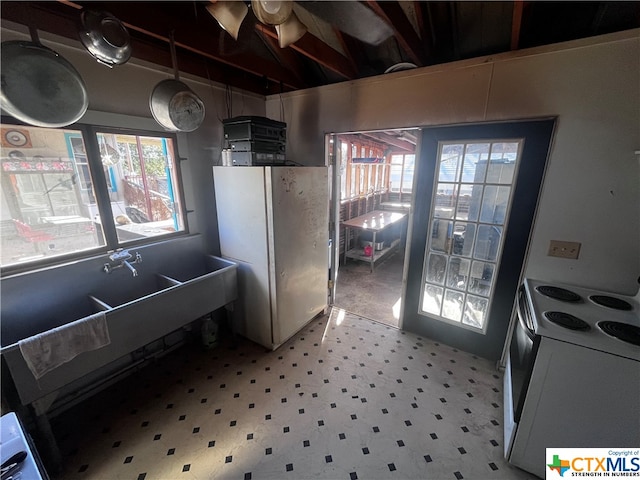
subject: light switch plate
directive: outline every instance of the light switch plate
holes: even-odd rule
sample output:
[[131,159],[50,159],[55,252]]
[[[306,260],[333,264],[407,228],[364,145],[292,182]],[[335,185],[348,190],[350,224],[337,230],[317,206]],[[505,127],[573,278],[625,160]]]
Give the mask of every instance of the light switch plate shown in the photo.
[[572,259],[578,259],[581,243],[577,242],[560,241],[556,240],[551,240],[549,246],[548,255],[561,258]]

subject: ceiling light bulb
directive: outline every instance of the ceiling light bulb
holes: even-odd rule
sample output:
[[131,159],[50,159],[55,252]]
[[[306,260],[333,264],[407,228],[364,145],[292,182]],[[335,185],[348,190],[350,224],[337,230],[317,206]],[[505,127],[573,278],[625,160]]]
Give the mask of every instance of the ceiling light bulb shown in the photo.
[[278,13],[278,12],[282,6],[282,2],[279,0],[261,0],[261,3],[265,11],[270,14],[274,14]]

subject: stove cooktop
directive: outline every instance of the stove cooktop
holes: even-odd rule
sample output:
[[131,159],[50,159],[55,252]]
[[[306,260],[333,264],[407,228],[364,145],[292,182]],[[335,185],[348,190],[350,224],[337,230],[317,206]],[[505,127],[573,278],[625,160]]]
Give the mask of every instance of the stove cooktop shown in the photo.
[[640,304],[635,298],[586,288],[530,279],[526,279],[524,285],[533,316],[535,331],[538,335],[567,342],[640,361]]

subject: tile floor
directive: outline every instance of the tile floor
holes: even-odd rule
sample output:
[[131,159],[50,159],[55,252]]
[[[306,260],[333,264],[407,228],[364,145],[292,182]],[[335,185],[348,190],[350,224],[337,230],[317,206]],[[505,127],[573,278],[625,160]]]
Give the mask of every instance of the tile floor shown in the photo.
[[154,364],[54,419],[52,423],[64,457],[64,472],[55,478],[76,479],[348,479],[534,479],[503,461],[502,403],[501,380],[492,363],[452,348],[334,308],[330,316],[316,319],[274,353],[241,338],[235,347],[229,342],[206,352],[193,344],[175,351]]

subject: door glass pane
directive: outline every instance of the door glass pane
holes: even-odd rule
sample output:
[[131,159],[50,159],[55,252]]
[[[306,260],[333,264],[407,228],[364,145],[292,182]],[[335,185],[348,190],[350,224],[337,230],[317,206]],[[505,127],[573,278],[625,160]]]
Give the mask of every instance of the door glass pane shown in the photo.
[[464,315],[462,322],[473,327],[482,328],[487,311],[488,303],[488,299],[483,297],[479,297],[472,295],[467,295],[465,306]]
[[514,175],[515,167],[518,150],[518,143],[497,143],[492,145],[491,156],[487,176],[487,183],[511,184]]
[[439,182],[457,182],[459,178],[461,162],[464,150],[464,144],[451,144],[449,145],[445,145],[442,149],[441,159],[439,167]]
[[471,293],[479,295],[489,296],[494,274],[495,264],[486,262],[473,261],[471,268],[471,276],[468,291]]
[[427,274],[427,278],[429,282],[437,284],[443,284],[446,268],[447,257],[445,255],[431,254],[430,253]]
[[461,181],[468,183],[483,183],[488,161],[489,155],[490,143],[484,144],[468,144],[466,149]]
[[443,292],[442,288],[427,284],[424,292],[422,304],[422,310],[432,314],[439,315],[441,311],[442,300]]
[[502,238],[513,189],[511,183],[515,177],[515,173],[521,141],[441,143],[437,167],[438,174],[429,222],[430,229],[423,273],[422,312],[441,320],[452,322],[474,329],[485,330],[494,286],[495,277],[502,247]]
[[455,255],[459,255],[469,257],[471,255],[476,226],[474,223],[466,223],[456,222],[454,227],[453,238],[453,248],[452,253]]
[[443,305],[443,311],[442,315],[446,318],[458,322],[460,322],[462,314],[462,310],[464,299],[464,293],[450,290],[446,289],[445,293]]
[[451,234],[453,227],[453,222],[441,219],[435,219],[432,225],[432,236],[430,246],[430,250],[448,253],[451,245]]
[[470,260],[452,257],[454,258],[450,258],[446,285],[448,287],[463,290],[467,289],[467,284],[469,277],[469,272],[471,264]]
[[501,236],[502,228],[488,225],[478,225],[478,234],[476,240],[474,252],[474,258],[484,260],[495,262],[497,259]]
[[499,225],[504,224],[508,202],[511,190],[510,187],[500,186],[492,186],[490,185],[485,187],[483,197],[480,217],[480,221],[484,223],[489,223]]
[[461,184],[460,187],[460,191],[457,204],[455,218],[461,220],[469,220],[473,221],[477,220],[478,212],[478,208],[471,209],[472,203],[473,202],[479,203],[477,199],[482,197],[482,186]]

